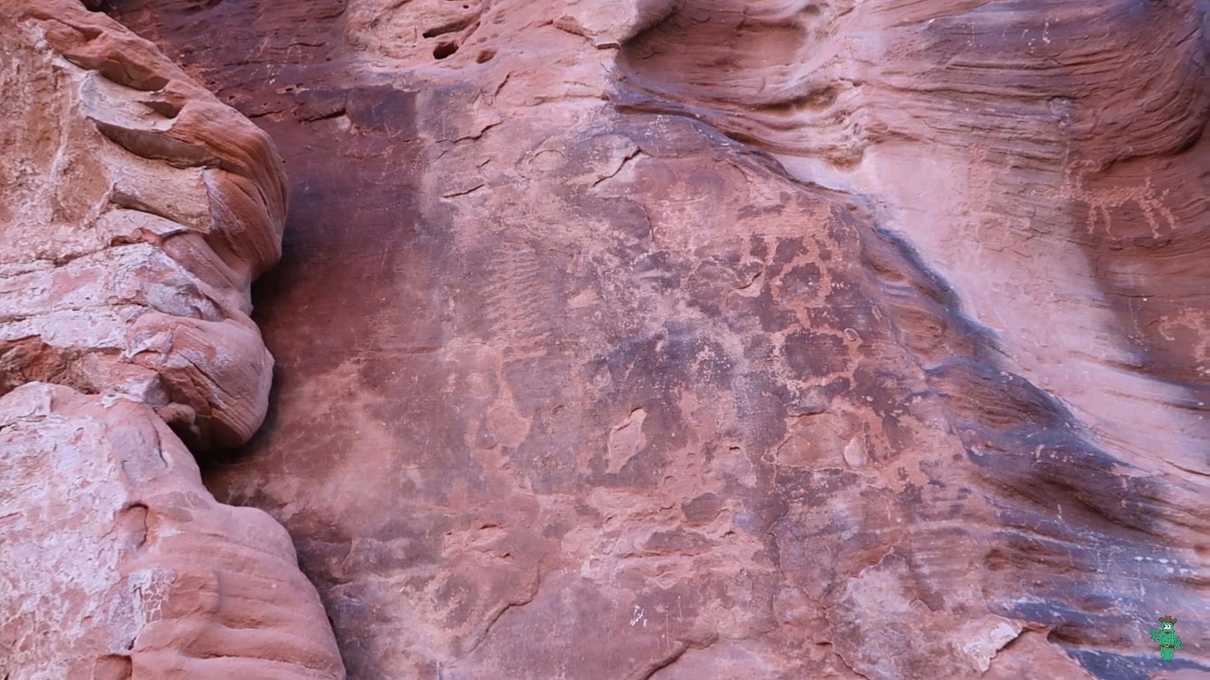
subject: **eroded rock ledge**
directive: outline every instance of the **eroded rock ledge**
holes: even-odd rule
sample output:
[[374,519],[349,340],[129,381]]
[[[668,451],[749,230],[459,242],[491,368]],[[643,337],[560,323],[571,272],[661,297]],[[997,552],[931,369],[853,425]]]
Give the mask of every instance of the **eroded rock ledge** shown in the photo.
[[236,111],[220,103],[152,46],[107,17],[65,0],[20,1],[0,5],[0,119],[0,187],[0,545],[0,674],[7,678],[342,678],[343,666],[318,596],[299,570],[291,540],[277,523],[260,511],[222,506],[207,492],[183,439],[199,451],[245,443],[264,419],[273,363],[250,314],[250,282],[278,260],[287,197],[282,164],[268,137]]

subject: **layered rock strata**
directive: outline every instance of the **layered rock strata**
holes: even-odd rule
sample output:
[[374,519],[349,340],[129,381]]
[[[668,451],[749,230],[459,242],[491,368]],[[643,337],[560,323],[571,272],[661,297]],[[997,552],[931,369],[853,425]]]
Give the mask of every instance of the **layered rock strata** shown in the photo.
[[220,505],[206,490],[183,439],[200,451],[245,443],[264,419],[273,361],[249,315],[251,281],[278,260],[287,193],[281,162],[268,137],[236,111],[218,101],[152,46],[107,17],[65,0],[21,1],[0,5],[0,114],[7,122],[0,130],[0,526],[0,675],[6,678],[342,678],[343,666],[320,601],[299,568],[291,540],[277,523],[260,511]]
[[5,652],[0,668],[13,680],[29,678],[173,678],[326,679],[344,677],[340,660],[315,589],[298,570],[294,547],[283,528],[261,510],[220,505],[204,487],[192,455],[151,408],[123,398],[101,399],[58,385],[28,384],[0,398],[0,519],[3,621],[0,636]]
[[3,156],[0,165],[6,196],[0,217],[0,334],[3,389],[34,381],[61,383],[88,393],[116,390],[153,407],[196,446],[234,446],[246,441],[264,418],[273,362],[250,318],[249,284],[279,258],[286,197],[281,163],[268,138],[239,113],[216,100],[147,43],[104,16],[66,2],[9,2],[4,8],[1,74],[5,80]]

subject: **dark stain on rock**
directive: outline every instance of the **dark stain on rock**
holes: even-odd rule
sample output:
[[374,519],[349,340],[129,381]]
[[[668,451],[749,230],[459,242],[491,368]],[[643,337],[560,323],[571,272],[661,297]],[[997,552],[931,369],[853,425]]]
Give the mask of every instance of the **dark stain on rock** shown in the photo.
[[839,336],[811,331],[798,331],[786,337],[784,351],[787,363],[796,373],[804,378],[819,378],[845,371],[848,354],[843,341]]
[[350,91],[347,102],[347,116],[360,129],[378,134],[383,134],[389,136],[414,137],[416,132],[416,93],[397,89],[390,86],[361,86]]
[[681,507],[683,513],[690,526],[699,526],[710,523],[719,513],[723,506],[723,501],[719,496],[713,493],[705,493],[683,503]]
[[1160,672],[1199,671],[1210,674],[1210,667],[1188,658],[1183,658],[1178,654],[1170,661],[1164,661],[1159,658],[1158,653],[1152,656],[1135,656],[1095,650],[1082,650],[1074,649],[1068,651],[1069,656],[1075,659],[1098,680],[1148,680]]
[[783,274],[780,280],[780,296],[789,300],[811,300],[818,294],[821,272],[820,268],[811,262],[795,266]]

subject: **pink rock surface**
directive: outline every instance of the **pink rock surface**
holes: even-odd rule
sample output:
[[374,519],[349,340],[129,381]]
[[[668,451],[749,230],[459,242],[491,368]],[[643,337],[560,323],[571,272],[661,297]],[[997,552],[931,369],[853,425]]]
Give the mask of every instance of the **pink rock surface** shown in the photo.
[[[1193,633],[1173,665],[1163,665],[1146,632],[1160,614],[1176,615],[1188,631],[1210,628],[1205,343],[1206,268],[1207,9],[1199,0],[1074,2],[1046,0],[692,0],[662,1],[121,0],[108,9],[274,137],[292,181],[283,260],[258,291],[257,318],[280,364],[267,428],[242,451],[207,468],[206,481],[221,500],[266,509],[294,535],[303,569],[316,582],[352,678],[460,679],[1100,678],[1114,680],[1210,673],[1210,649]],[[87,69],[129,71],[83,43]],[[155,156],[164,147],[120,131],[118,145]]]
[[164,678],[331,679],[344,677],[341,661],[315,590],[298,570],[293,544],[283,528],[260,510],[221,505],[204,489],[194,457],[150,407],[125,399],[84,395],[66,387],[32,382],[0,398],[0,560],[0,650],[0,675],[15,680],[62,678]]
[[1205,3],[1119,1],[1087,6],[1029,0],[998,2],[739,3],[707,0],[691,3],[624,49],[620,59],[633,108],[692,112],[778,158],[792,176],[860,196],[874,206],[880,226],[905,239],[961,296],[964,314],[990,332],[1012,370],[1066,402],[1098,444],[1141,470],[1210,474],[1210,425],[1205,416],[1210,387],[1210,274],[1198,266],[1210,241],[1210,204],[1203,188],[1210,164],[1203,131],[1210,116]]
[[250,314],[250,282],[279,258],[286,192],[280,160],[265,134],[198,85],[148,43],[110,19],[69,1],[21,1],[0,5],[0,115],[9,123],[0,128],[0,430],[0,677],[10,680],[161,678],[338,679],[345,671],[316,590],[300,572],[292,542],[280,525],[261,511],[220,505],[202,485],[198,466],[174,429],[199,449],[244,443],[263,421],[273,363]]
[[146,42],[103,15],[89,12],[74,1],[20,1],[0,7],[0,66],[6,93],[0,115],[12,122],[1,133],[0,275],[0,388],[7,390],[31,380],[65,383],[90,394],[117,390],[154,406],[197,448],[238,445],[248,439],[264,418],[273,362],[248,314],[250,281],[278,260],[286,193],[280,160],[267,137],[239,113],[216,100]]

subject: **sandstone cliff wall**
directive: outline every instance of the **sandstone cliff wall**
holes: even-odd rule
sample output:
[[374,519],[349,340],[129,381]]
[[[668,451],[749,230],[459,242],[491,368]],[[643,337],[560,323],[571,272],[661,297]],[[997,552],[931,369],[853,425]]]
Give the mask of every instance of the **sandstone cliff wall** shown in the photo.
[[1210,671],[1207,649],[1193,634],[1174,663],[1161,663],[1145,631],[1160,614],[1176,615],[1185,631],[1207,629],[1206,271],[1206,8],[1203,2],[1000,0],[653,0],[208,2],[119,0],[109,10],[275,138],[292,182],[283,262],[259,288],[257,319],[280,367],[268,428],[243,451],[208,468],[205,479],[221,500],[261,507],[287,526],[327,609],[352,678],[413,678],[1073,678],[1197,677]]
[[13,680],[65,678],[341,678],[345,674],[321,602],[299,568],[292,543],[280,525],[259,510],[219,505],[202,485],[199,470],[181,437],[198,452],[245,443],[264,419],[273,363],[250,314],[250,282],[278,260],[287,197],[282,163],[269,138],[239,113],[218,101],[152,46],[107,17],[65,0],[18,1],[0,6],[0,250],[0,573],[0,675]]

